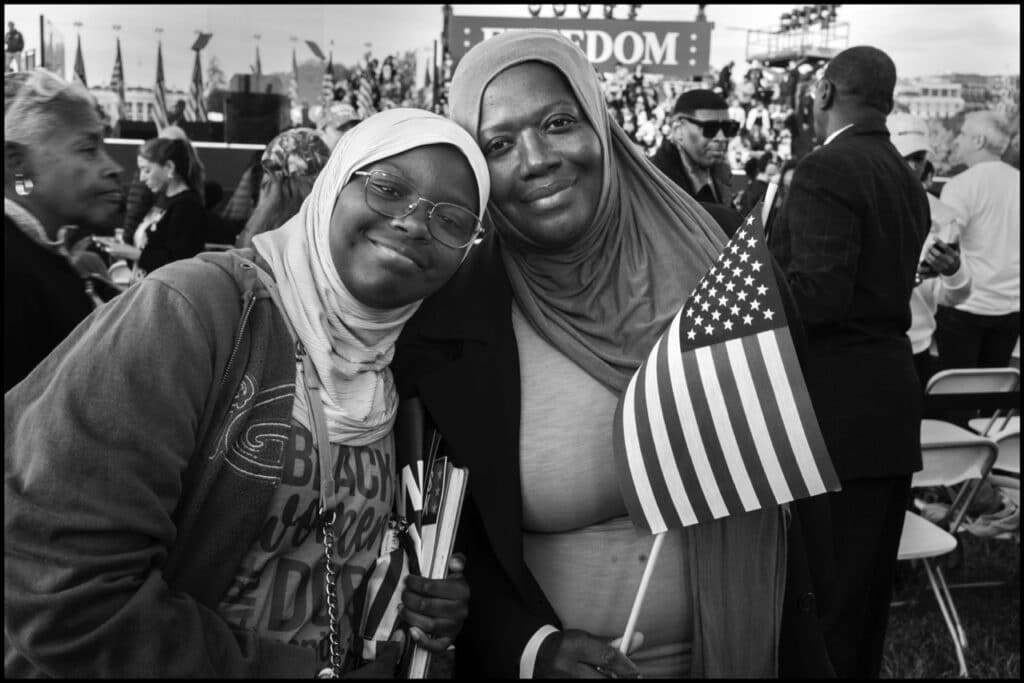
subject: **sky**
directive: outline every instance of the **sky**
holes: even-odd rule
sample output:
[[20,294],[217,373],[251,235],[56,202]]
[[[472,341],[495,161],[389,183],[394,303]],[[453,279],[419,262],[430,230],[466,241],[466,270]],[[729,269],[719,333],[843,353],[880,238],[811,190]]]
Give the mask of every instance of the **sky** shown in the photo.
[[[80,33],[88,83],[92,85],[109,83],[114,61],[116,35],[120,37],[127,86],[152,86],[155,73],[157,28],[162,28],[163,55],[167,86],[182,89],[187,86],[194,60],[190,48],[199,30],[214,34],[202,57],[204,66],[215,56],[227,76],[250,72],[259,33],[259,47],[264,74],[288,71],[294,44],[300,62],[314,58],[304,40],[314,40],[326,52],[333,46],[335,61],[352,66],[368,48],[377,56],[413,49],[429,56],[434,40],[439,39],[442,22],[442,5],[259,5],[54,5],[4,4],[5,21],[14,21],[25,37],[27,50],[39,47],[39,14],[45,14],[65,36],[68,75],[73,65],[76,32]],[[1020,5],[932,5],[840,5],[838,19],[849,24],[849,45],[869,44],[885,50],[895,61],[900,78],[951,73],[1020,74]],[[718,69],[729,61],[745,64],[747,29],[775,29],[781,14],[803,5],[710,5],[704,11],[713,23],[710,64]],[[636,18],[647,21],[693,21],[698,6],[644,4]],[[455,15],[529,18],[527,5],[455,5]],[[578,18],[577,5],[568,5],[566,18]],[[551,5],[542,5],[542,17],[552,17]],[[619,5],[615,17],[624,18],[627,5]],[[600,16],[601,5],[592,5],[591,18]]]

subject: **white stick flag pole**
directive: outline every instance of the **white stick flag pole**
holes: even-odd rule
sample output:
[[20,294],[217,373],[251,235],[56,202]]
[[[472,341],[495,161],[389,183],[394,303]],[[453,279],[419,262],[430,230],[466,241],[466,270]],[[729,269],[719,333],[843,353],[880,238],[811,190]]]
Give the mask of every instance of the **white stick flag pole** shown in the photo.
[[764,203],[762,209],[762,224],[767,224],[768,216],[773,204],[779,185],[777,181],[772,181],[768,185],[764,199]]
[[639,588],[630,613],[622,640],[619,647],[621,653],[626,654],[630,645],[635,629],[641,607],[644,600],[653,571],[667,532],[656,535],[641,581]]

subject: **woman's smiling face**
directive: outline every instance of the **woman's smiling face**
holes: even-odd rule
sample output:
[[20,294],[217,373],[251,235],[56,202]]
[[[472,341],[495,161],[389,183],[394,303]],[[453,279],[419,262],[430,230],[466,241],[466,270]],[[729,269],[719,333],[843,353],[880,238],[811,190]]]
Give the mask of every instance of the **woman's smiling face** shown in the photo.
[[[420,202],[408,216],[393,218],[382,215],[369,207],[365,200],[366,177],[354,174],[338,196],[331,219],[330,248],[334,264],[345,287],[363,304],[378,309],[398,308],[426,297],[440,289],[456,271],[466,250],[449,247],[433,238],[427,228],[428,203]],[[368,165],[360,170],[366,172],[377,170],[398,176],[414,186],[422,196],[433,202],[447,202],[457,204],[479,215],[476,179],[466,159],[454,146],[436,144],[418,147]]]
[[591,226],[601,196],[602,180],[602,153],[600,140],[565,78],[553,67],[537,62],[527,62],[509,68],[499,74],[487,85],[482,97],[477,139],[487,161],[491,179],[491,198],[518,231],[538,244],[558,248],[573,243]]

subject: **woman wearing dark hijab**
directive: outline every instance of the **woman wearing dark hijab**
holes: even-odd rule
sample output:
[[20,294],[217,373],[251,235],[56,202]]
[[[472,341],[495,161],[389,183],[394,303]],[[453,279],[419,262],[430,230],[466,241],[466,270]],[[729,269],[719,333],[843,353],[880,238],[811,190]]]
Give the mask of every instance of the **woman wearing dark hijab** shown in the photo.
[[[403,397],[418,397],[446,440],[452,460],[471,469],[470,485],[458,542],[471,556],[466,574],[472,588],[470,615],[456,650],[458,676],[547,677],[644,676],[761,677],[778,675],[787,553],[786,513],[778,506],[669,533],[651,583],[627,659],[610,642],[623,632],[652,540],[635,533],[618,488],[611,443],[614,408],[631,377],[725,244],[724,236],[711,217],[646,160],[609,116],[592,65],[570,41],[549,32],[515,31],[482,42],[462,59],[451,86],[452,117],[476,138],[488,162],[493,188],[486,221],[494,227],[454,280],[425,304],[402,333],[393,367]],[[800,646],[810,652],[818,641],[804,636]],[[830,673],[825,666],[799,673]]]

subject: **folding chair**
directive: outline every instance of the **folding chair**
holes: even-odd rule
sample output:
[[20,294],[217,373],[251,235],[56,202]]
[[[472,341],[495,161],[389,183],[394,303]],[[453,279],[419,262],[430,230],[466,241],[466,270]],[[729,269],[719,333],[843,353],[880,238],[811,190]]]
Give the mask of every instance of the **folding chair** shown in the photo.
[[912,488],[945,487],[951,489],[959,485],[945,519],[950,533],[955,534],[960,527],[967,510],[984,480],[988,475],[998,455],[998,445],[991,439],[941,420],[923,419],[921,426],[922,469],[912,476]]
[[[997,444],[998,454],[989,476],[989,481],[1000,488],[1004,494],[1019,506],[1020,502],[1020,429],[1018,416],[1013,416],[998,421],[994,429],[989,432],[988,436]],[[972,429],[984,429],[989,422],[985,417],[969,422]]]
[[968,673],[963,650],[967,645],[966,636],[964,631],[940,566],[933,566],[931,559],[951,553],[957,547],[957,538],[915,513],[907,510],[899,545],[897,559],[901,561],[920,560],[924,565],[928,580],[952,639],[961,677],[967,677]]
[[[987,394],[1020,391],[1020,370],[1010,367],[1004,368],[960,368],[941,371],[932,376],[926,386],[925,393],[930,395],[953,394]],[[989,417],[989,423],[984,429],[978,430],[981,434],[987,434],[1000,418],[1004,418],[1014,413],[1013,409],[996,409]]]

